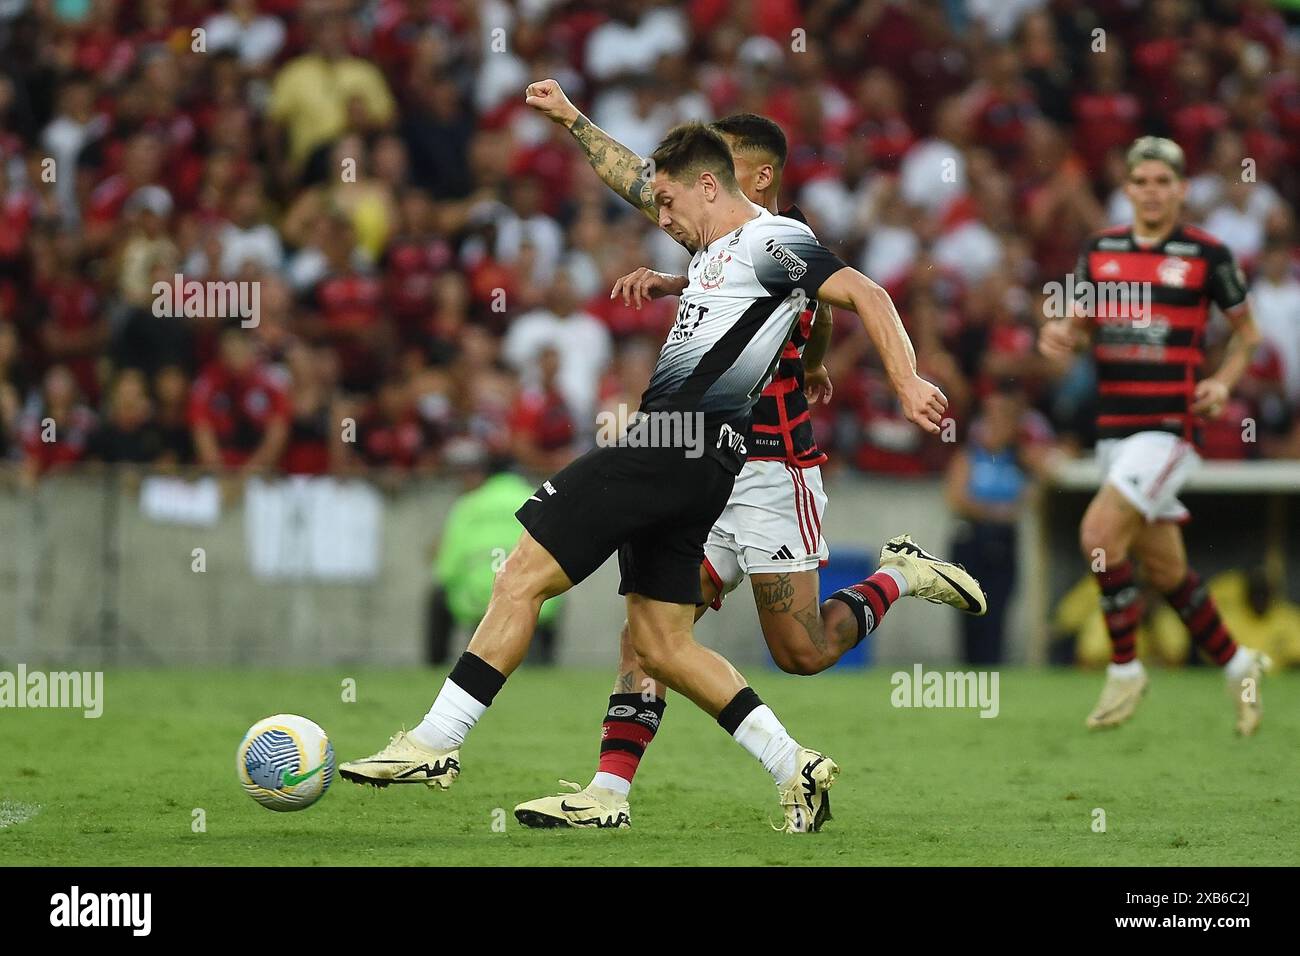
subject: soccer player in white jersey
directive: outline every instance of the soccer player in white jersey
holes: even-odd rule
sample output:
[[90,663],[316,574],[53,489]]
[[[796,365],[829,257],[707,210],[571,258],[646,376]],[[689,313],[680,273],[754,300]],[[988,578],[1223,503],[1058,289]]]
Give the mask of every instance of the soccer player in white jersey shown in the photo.
[[830,817],[828,792],[839,769],[829,757],[800,745],[727,660],[693,640],[694,613],[702,598],[698,577],[706,537],[725,506],[748,451],[750,412],[809,297],[854,310],[877,330],[884,363],[908,419],[937,434],[947,402],[940,390],[916,374],[914,355],[893,305],[879,287],[821,246],[804,224],[759,210],[740,192],[729,148],[716,131],[695,123],[674,128],[651,156],[656,165],[652,185],[660,226],[696,253],[677,316],[642,400],[637,429],[653,429],[661,418],[698,414],[703,425],[702,453],[635,440],[593,449],[547,480],[516,513],[526,531],[498,574],[487,612],[422,722],[371,756],[340,764],[340,776],[361,784],[421,783],[445,790],[461,773],[460,746],[527,652],[541,604],[585,579],[613,553],[618,552],[632,646],[647,674],[698,704],[767,769],[777,786],[787,832],[814,832]]
[[[910,594],[981,615],[988,607],[978,583],[963,568],[941,561],[902,535],[883,546],[878,572],[821,602],[818,570],[830,556],[821,532],[826,501],[819,467],[827,458],[815,443],[808,396],[829,395],[830,383],[822,362],[829,340],[831,317],[828,307],[810,302],[782,350],[773,377],[754,406],[749,455],[724,510],[706,542],[697,619],[710,607],[720,608],[724,596],[749,575],[762,630],[774,661],[788,673],[815,674],[829,667],[879,625],[893,601]],[[589,785],[570,792],[531,800],[516,807],[516,817],[526,826],[630,826],[629,795],[635,774],[664,717],[667,691],[640,668],[624,625],[618,675],[604,715],[597,770]],[[554,79],[531,84],[526,102],[569,130],[599,176],[614,192],[657,221],[646,162],[593,124],[570,102]],[[775,214],[788,145],[781,128],[769,118],[740,113],[711,123],[731,148],[738,183],[750,202]],[[641,269],[619,280],[611,293],[639,306],[643,299],[680,294],[688,279]],[[792,206],[781,215],[802,221],[800,210]]]

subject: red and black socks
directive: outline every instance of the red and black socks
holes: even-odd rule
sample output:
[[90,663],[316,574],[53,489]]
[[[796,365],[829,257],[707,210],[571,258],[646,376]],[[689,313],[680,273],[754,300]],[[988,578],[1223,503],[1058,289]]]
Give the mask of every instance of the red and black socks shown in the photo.
[[665,711],[666,700],[656,697],[647,702],[637,693],[612,694],[603,724],[598,770],[591,785],[627,795],[646,749],[654,738]]
[[1183,620],[1197,646],[1203,651],[1219,666],[1225,666],[1237,652],[1238,646],[1228,633],[1221,619],[1217,607],[1206,586],[1194,570],[1189,569],[1186,577],[1178,587],[1165,595],[1166,599]]
[[1141,592],[1137,584],[1133,562],[1127,559],[1103,571],[1094,572],[1101,589],[1101,606],[1112,645],[1111,664],[1116,665],[1130,664],[1136,660],[1136,630],[1142,614]]
[[858,625],[857,644],[879,626],[885,614],[895,601],[908,593],[908,585],[903,575],[890,567],[876,572],[863,581],[848,588],[838,590],[830,595],[828,600],[837,600],[848,606]]

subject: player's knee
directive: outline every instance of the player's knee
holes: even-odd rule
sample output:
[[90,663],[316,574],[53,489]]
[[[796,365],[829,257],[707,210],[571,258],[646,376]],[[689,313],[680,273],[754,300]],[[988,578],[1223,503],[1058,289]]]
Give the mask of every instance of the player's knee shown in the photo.
[[667,683],[671,673],[679,642],[672,635],[660,634],[650,635],[631,632],[629,642],[634,661],[644,673],[659,683]]
[[640,670],[657,682],[664,683],[670,675],[671,654],[663,646],[656,646],[642,653],[637,653],[633,659]]
[[1104,521],[1085,517],[1080,527],[1079,540],[1080,551],[1084,558],[1098,570],[1104,570],[1108,564],[1117,564],[1126,558],[1127,550],[1122,541]]
[[826,651],[820,650],[811,643],[806,633],[778,634],[766,635],[773,660],[782,671],[793,675],[808,676],[819,673],[833,664],[835,660]]
[[521,555],[517,550],[510,555],[493,580],[493,597],[513,602],[539,602],[556,594],[546,568],[541,563],[526,555]]
[[790,649],[781,647],[772,649],[773,658],[779,668],[785,673],[801,676],[809,676],[819,673],[827,668],[832,662],[825,655],[813,648],[804,648]]
[[1147,582],[1162,593],[1173,592],[1185,580],[1188,570],[1186,562],[1176,556],[1156,555],[1143,555],[1142,560],[1143,575]]

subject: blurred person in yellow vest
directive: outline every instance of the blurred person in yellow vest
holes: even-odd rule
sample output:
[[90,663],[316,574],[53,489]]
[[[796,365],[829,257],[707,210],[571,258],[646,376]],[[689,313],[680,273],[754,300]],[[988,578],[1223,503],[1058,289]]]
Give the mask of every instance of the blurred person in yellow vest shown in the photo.
[[1218,605],[1225,624],[1239,641],[1268,655],[1278,667],[1300,666],[1300,606],[1290,601],[1276,589],[1265,569],[1257,568],[1249,572],[1233,571],[1223,573],[1210,582],[1209,589]]

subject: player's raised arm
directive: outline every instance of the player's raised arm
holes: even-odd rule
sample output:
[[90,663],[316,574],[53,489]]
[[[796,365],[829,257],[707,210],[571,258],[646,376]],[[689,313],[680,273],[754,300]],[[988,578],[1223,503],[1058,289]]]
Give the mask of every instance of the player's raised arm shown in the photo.
[[937,434],[948,401],[940,389],[917,374],[915,354],[907,333],[888,293],[877,284],[857,270],[846,266],[828,277],[816,291],[818,302],[850,309],[858,313],[869,336],[882,358],[887,376],[900,401],[905,417],[926,431]]
[[529,85],[526,90],[526,103],[553,121],[567,127],[584,152],[591,166],[606,185],[632,205],[657,222],[652,188],[646,161],[593,124],[572,104],[556,80],[545,79]]

